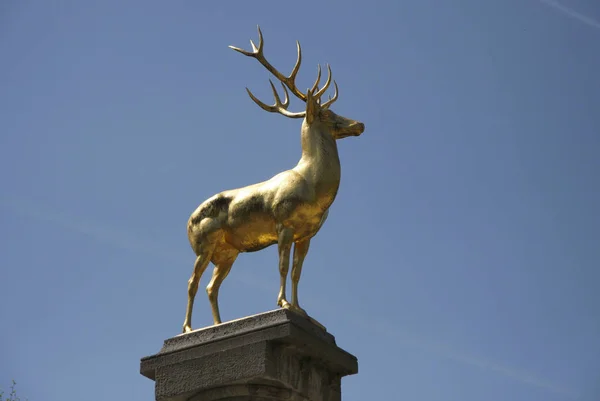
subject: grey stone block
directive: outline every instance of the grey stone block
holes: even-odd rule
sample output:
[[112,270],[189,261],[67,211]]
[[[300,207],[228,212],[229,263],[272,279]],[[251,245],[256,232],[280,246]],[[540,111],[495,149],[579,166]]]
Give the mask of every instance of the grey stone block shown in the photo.
[[277,400],[300,401],[341,401],[341,377],[359,372],[357,358],[337,346],[334,337],[307,319],[285,309],[279,309],[264,313],[179,335],[166,340],[162,348],[157,354],[141,359],[141,374],[155,381],[155,400],[160,401],[212,401],[221,400],[250,401]]

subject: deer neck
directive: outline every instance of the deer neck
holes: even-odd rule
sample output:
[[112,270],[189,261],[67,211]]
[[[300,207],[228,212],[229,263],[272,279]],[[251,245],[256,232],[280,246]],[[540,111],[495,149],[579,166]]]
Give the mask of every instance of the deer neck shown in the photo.
[[318,203],[325,209],[329,207],[335,198],[339,187],[341,175],[341,168],[336,141],[329,132],[327,126],[320,122],[309,125],[305,121],[302,126],[301,138],[302,152],[301,158],[295,170],[304,176],[306,180],[312,187]]

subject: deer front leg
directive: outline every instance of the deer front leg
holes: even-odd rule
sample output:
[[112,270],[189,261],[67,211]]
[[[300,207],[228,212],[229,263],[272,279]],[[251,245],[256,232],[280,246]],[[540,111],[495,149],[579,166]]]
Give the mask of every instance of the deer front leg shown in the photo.
[[305,240],[296,242],[294,247],[293,262],[291,274],[292,282],[292,309],[301,314],[307,315],[306,311],[300,307],[298,300],[298,285],[300,278],[304,259],[309,249],[310,239]]
[[278,229],[278,245],[279,261],[280,283],[280,289],[277,301],[277,305],[288,310],[291,306],[286,299],[286,286],[287,276],[289,269],[290,252],[293,239],[293,229],[281,226]]

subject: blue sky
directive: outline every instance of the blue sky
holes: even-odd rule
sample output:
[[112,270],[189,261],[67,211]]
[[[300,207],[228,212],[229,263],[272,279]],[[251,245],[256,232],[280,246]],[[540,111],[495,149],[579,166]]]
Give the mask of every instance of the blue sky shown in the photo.
[[[300,156],[299,121],[263,112],[246,96],[245,85],[266,102],[271,100],[267,73],[258,63],[226,48],[230,44],[247,48],[259,23],[265,36],[265,53],[273,64],[288,73],[295,60],[295,39],[304,46],[299,85],[306,88],[314,80],[317,63],[330,63],[341,92],[334,111],[366,123],[364,135],[339,142],[343,173],[341,187],[326,224],[312,243],[299,288],[302,305],[336,336],[338,344],[359,357],[360,374],[343,379],[343,400],[590,401],[600,400],[600,230],[600,4],[593,0],[516,0],[268,2],[118,1],[23,2],[0,1],[0,176],[3,184],[0,194],[0,386],[16,378],[20,394],[32,401],[129,399],[152,400],[153,383],[139,374],[139,358],[159,351],[163,340],[179,333],[185,312],[186,289],[194,258],[186,237],[186,220],[200,202],[217,192],[261,181],[295,164]],[[274,309],[278,290],[277,255],[274,248],[240,256],[220,292],[221,314],[227,320]],[[209,305],[203,290],[210,277],[204,276],[196,302],[194,327],[212,324]]]

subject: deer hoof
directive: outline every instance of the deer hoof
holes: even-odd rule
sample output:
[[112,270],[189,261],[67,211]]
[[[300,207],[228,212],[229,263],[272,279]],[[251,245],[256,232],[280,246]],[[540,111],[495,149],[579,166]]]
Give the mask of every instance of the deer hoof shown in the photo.
[[293,308],[291,304],[286,300],[285,299],[281,299],[279,300],[278,301],[278,305],[282,308],[290,310]]

